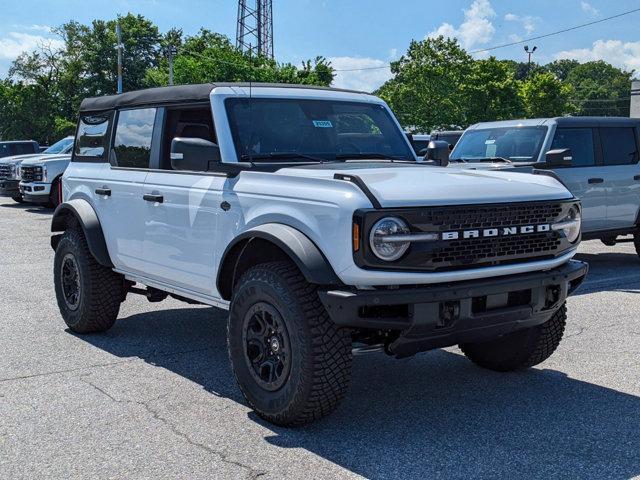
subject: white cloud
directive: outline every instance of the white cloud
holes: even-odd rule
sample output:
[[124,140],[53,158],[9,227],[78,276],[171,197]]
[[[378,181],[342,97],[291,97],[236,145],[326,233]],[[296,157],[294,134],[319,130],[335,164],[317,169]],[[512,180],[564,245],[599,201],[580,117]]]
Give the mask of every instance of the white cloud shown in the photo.
[[536,24],[540,19],[537,17],[527,15],[523,16],[511,13],[507,13],[504,17],[505,21],[521,23],[527,35],[531,35],[536,28]]
[[441,35],[450,38],[457,38],[464,48],[469,48],[474,46],[488,43],[494,37],[495,29],[490,19],[496,15],[489,1],[490,0],[474,0],[469,9],[464,10],[465,21],[457,28],[448,23],[441,24],[437,29],[429,33],[428,37],[433,38]]
[[599,60],[603,60],[616,66],[628,70],[633,70],[640,71],[640,42],[623,42],[619,40],[598,40],[592,44],[592,48],[567,50],[556,53],[554,57],[557,59],[574,59],[583,62]]
[[330,57],[331,65],[337,70],[354,70],[352,71],[337,71],[333,84],[334,87],[358,90],[361,91],[372,92],[392,77],[388,61],[378,59],[363,57],[354,57],[344,56],[342,57]]
[[0,59],[11,60],[16,58],[24,52],[32,51],[42,46],[47,45],[54,49],[62,48],[64,44],[61,40],[49,38],[43,36],[20,32],[9,32],[6,37],[0,38]]
[[585,1],[581,1],[581,8],[584,12],[593,16],[597,16],[599,13],[599,11],[589,3]]

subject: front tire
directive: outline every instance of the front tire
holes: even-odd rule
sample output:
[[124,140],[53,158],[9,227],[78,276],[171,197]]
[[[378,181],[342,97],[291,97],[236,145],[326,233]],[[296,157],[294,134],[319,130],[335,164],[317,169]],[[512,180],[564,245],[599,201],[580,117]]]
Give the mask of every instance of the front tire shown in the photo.
[[20,204],[24,203],[24,199],[23,199],[22,195],[17,195],[19,196],[12,197],[12,200]]
[[286,426],[295,426],[309,423],[330,413],[346,394],[350,381],[352,357],[352,345],[349,330],[338,328],[329,318],[317,295],[317,289],[306,281],[294,264],[287,262],[273,262],[259,265],[247,270],[234,289],[227,329],[229,356],[236,379],[246,400],[259,416],[275,424]]
[[88,333],[103,332],[112,327],[117,318],[124,291],[124,285],[121,276],[110,269],[99,264],[89,251],[83,232],[75,229],[70,229],[64,233],[56,249],[54,261],[54,280],[57,302],[64,321],[71,330],[77,333]]
[[505,372],[525,369],[537,365],[550,357],[557,348],[562,338],[565,328],[567,315],[566,304],[563,304],[548,321],[543,324],[508,334],[497,339],[486,342],[461,344],[460,347],[464,354],[473,362],[481,367],[496,371]]

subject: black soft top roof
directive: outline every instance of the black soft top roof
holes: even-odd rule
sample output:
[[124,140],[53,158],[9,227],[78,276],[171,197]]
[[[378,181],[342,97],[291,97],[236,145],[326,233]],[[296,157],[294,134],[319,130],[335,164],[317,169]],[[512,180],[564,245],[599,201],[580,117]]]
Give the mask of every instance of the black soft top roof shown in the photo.
[[[123,108],[128,108],[146,105],[179,103],[203,101],[207,101],[212,90],[217,87],[248,87],[250,83],[209,83],[205,84],[184,85],[153,88],[128,92],[118,95],[87,98],[82,101],[80,108],[80,113],[102,111]],[[251,83],[254,88],[264,87],[291,88],[325,90],[364,94],[364,92],[306,85]]]

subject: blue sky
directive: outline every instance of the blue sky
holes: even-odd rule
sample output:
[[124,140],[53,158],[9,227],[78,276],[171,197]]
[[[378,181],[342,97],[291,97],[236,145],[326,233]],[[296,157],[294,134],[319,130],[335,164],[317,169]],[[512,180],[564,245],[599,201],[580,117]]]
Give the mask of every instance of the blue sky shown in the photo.
[[[422,39],[429,35],[442,34],[458,38],[467,49],[476,50],[562,29],[640,7],[639,0],[446,0],[368,0],[274,0],[275,53],[278,60],[298,63],[303,59],[322,55],[329,58],[337,69],[347,69],[383,66],[403,53],[412,39]],[[115,0],[110,1],[64,0],[4,0],[0,20],[0,75],[4,76],[12,60],[22,51],[32,49],[44,41],[57,43],[49,29],[71,19],[86,23],[96,18],[108,19],[129,12],[144,14],[165,31],[173,26],[181,27],[188,35],[203,27],[234,37],[238,2],[231,0]],[[582,61],[604,59],[618,66],[640,71],[640,11],[608,22],[533,42],[538,48],[534,58],[543,63],[559,58],[575,58]],[[390,76],[388,69],[339,72],[335,85],[367,90],[373,90]],[[499,58],[525,59],[522,45],[492,51]]]

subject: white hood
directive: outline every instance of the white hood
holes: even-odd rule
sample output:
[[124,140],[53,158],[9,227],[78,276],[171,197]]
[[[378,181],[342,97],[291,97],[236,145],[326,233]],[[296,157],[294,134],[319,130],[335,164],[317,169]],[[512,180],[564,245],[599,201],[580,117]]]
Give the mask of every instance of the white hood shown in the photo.
[[486,171],[468,170],[419,165],[408,166],[383,164],[379,166],[351,164],[347,164],[342,168],[338,168],[334,165],[324,165],[319,168],[309,167],[292,168],[280,170],[279,174],[321,178],[332,178],[335,173],[359,176],[375,196],[383,207],[388,207],[501,203],[527,201],[566,199],[573,198],[572,194],[558,181],[548,176],[506,171]]
[[31,166],[50,165],[54,163],[63,162],[68,163],[71,158],[71,154],[49,154],[45,155],[40,155],[32,157],[22,162],[22,166]]

